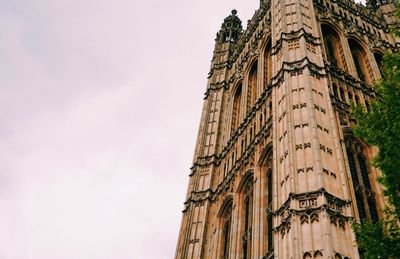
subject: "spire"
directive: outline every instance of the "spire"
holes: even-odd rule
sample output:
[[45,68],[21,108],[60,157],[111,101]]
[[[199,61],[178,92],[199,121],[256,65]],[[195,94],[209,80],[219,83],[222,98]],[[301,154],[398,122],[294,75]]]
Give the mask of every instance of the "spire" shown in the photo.
[[237,11],[236,10],[232,10],[230,15],[226,18],[225,18],[220,30],[217,34],[217,38],[216,41],[220,43],[231,42],[236,42],[241,34],[243,30],[242,25],[242,23],[240,19],[237,15]]

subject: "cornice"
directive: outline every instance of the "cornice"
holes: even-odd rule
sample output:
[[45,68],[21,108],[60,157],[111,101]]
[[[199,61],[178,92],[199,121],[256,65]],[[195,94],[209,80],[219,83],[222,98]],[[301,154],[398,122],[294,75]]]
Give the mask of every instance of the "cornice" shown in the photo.
[[307,32],[306,32],[304,28],[301,28],[301,29],[287,33],[286,32],[282,32],[280,36],[281,36],[276,42],[275,46],[273,47],[272,48],[272,54],[275,55],[281,50],[284,41],[292,41],[300,39],[302,37],[307,41],[305,42],[310,43],[314,45],[320,45],[320,38],[316,37],[311,34]]
[[[334,195],[327,192],[325,188],[320,188],[319,190],[301,193],[290,193],[287,198],[285,202],[281,205],[281,207],[274,211],[271,210],[271,208],[267,208],[267,214],[276,215],[280,215],[282,214],[284,210],[286,210],[290,209],[290,205],[291,201],[296,200],[301,201],[299,200],[314,198],[321,196],[323,196],[332,201],[336,204],[343,207],[351,204],[351,200],[344,200],[339,198]],[[309,208],[314,207],[312,206],[308,206]],[[302,210],[297,210],[300,211],[304,211]]]

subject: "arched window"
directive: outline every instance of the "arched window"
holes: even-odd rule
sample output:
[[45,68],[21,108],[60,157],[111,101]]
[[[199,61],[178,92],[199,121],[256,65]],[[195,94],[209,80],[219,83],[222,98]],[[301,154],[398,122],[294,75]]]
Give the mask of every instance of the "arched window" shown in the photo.
[[271,39],[269,39],[265,49],[264,52],[264,87],[265,87],[271,82],[272,74],[272,62]]
[[340,98],[342,101],[346,101],[345,93],[342,87],[341,86],[339,92],[340,90]]
[[273,210],[273,162],[272,164],[273,158],[272,145],[269,145],[263,152],[259,164],[261,168],[263,177],[267,180],[264,181],[265,184],[263,188],[266,188],[266,193],[265,191],[266,196],[264,201],[267,207],[266,210],[267,213],[264,231],[265,235],[264,237],[266,241],[265,254],[264,258],[271,258],[274,252],[273,231],[273,214],[271,213]]
[[242,91],[242,86],[241,82],[238,86],[234,95],[233,102],[232,114],[231,125],[231,130],[233,131],[238,127],[239,123],[240,110],[240,106]]
[[324,39],[325,53],[326,53],[327,60],[331,65],[335,66],[344,70],[347,70],[342,47],[340,42],[340,38],[338,33],[330,26],[325,24],[322,24],[321,28],[323,37]]
[[229,221],[225,222],[223,235],[224,240],[224,244],[223,257],[224,259],[229,257],[229,252],[230,234],[231,223],[232,222]]
[[348,41],[352,55],[357,75],[359,79],[367,84],[372,84],[372,78],[370,68],[371,70],[370,65],[368,61],[366,52],[365,52],[363,47],[356,41],[352,39],[349,39]]
[[247,96],[247,110],[249,110],[255,103],[256,98],[257,80],[257,74],[258,68],[257,61],[255,61],[252,66],[249,75],[248,85]]
[[337,84],[333,83],[332,85],[333,91],[334,96],[338,98],[339,98],[338,88]]
[[241,231],[241,235],[243,252],[243,258],[245,259],[252,258],[251,253],[252,234],[253,224],[252,226],[253,220],[253,175],[248,176],[244,185],[241,191],[241,200],[243,208],[242,219],[242,225],[243,227]]
[[382,54],[378,52],[374,52],[374,57],[377,65],[379,69],[380,73],[382,73],[382,66],[383,56]]
[[355,95],[355,101],[356,105],[359,105],[360,104],[360,100],[358,95]]
[[353,95],[351,91],[348,91],[348,99],[349,97],[348,103],[353,103],[354,102],[353,99]]
[[220,215],[221,233],[219,254],[219,258],[224,259],[225,259],[229,258],[230,244],[231,236],[231,232],[232,210],[232,199],[231,199],[224,203],[222,210],[222,212]]
[[355,195],[355,206],[358,212],[360,220],[362,221],[367,219],[373,222],[375,222],[379,220],[375,199],[375,195],[372,189],[371,183],[369,178],[368,167],[364,153],[363,145],[357,140],[353,137],[346,137],[346,150],[349,164],[350,174]]

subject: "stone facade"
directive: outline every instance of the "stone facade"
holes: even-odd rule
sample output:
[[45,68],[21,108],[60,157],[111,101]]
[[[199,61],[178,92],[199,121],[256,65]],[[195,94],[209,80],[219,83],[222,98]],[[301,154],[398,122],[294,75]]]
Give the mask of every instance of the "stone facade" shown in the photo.
[[395,5],[390,0],[370,1],[365,6],[346,0],[267,0],[262,2],[244,31],[235,9],[224,21],[217,35],[201,120],[175,258],[360,258],[351,227],[351,220],[375,221],[382,217],[385,204],[381,186],[376,182],[379,172],[367,163],[377,151],[351,135],[350,127],[354,123],[349,116],[351,103],[362,104],[367,110],[374,93],[372,82],[380,77],[380,66],[383,53],[400,48],[400,41],[390,34],[388,26],[397,21],[394,17]]

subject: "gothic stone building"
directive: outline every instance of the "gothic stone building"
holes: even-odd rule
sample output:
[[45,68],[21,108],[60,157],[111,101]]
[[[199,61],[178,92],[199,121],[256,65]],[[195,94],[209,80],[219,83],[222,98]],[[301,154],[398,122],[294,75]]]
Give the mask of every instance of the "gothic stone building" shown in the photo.
[[208,81],[201,120],[176,253],[178,259],[206,258],[360,258],[350,221],[367,220],[373,222],[382,217],[385,204],[381,186],[376,182],[379,172],[368,163],[377,151],[353,136],[350,129],[354,122],[348,114],[352,103],[363,105],[367,111],[374,95],[373,82],[380,78],[380,66],[383,53],[400,47],[400,41],[389,33],[389,26],[395,22],[395,3],[390,0],[369,0],[365,6],[349,0],[263,0],[244,30],[235,10],[225,19],[217,36]]

